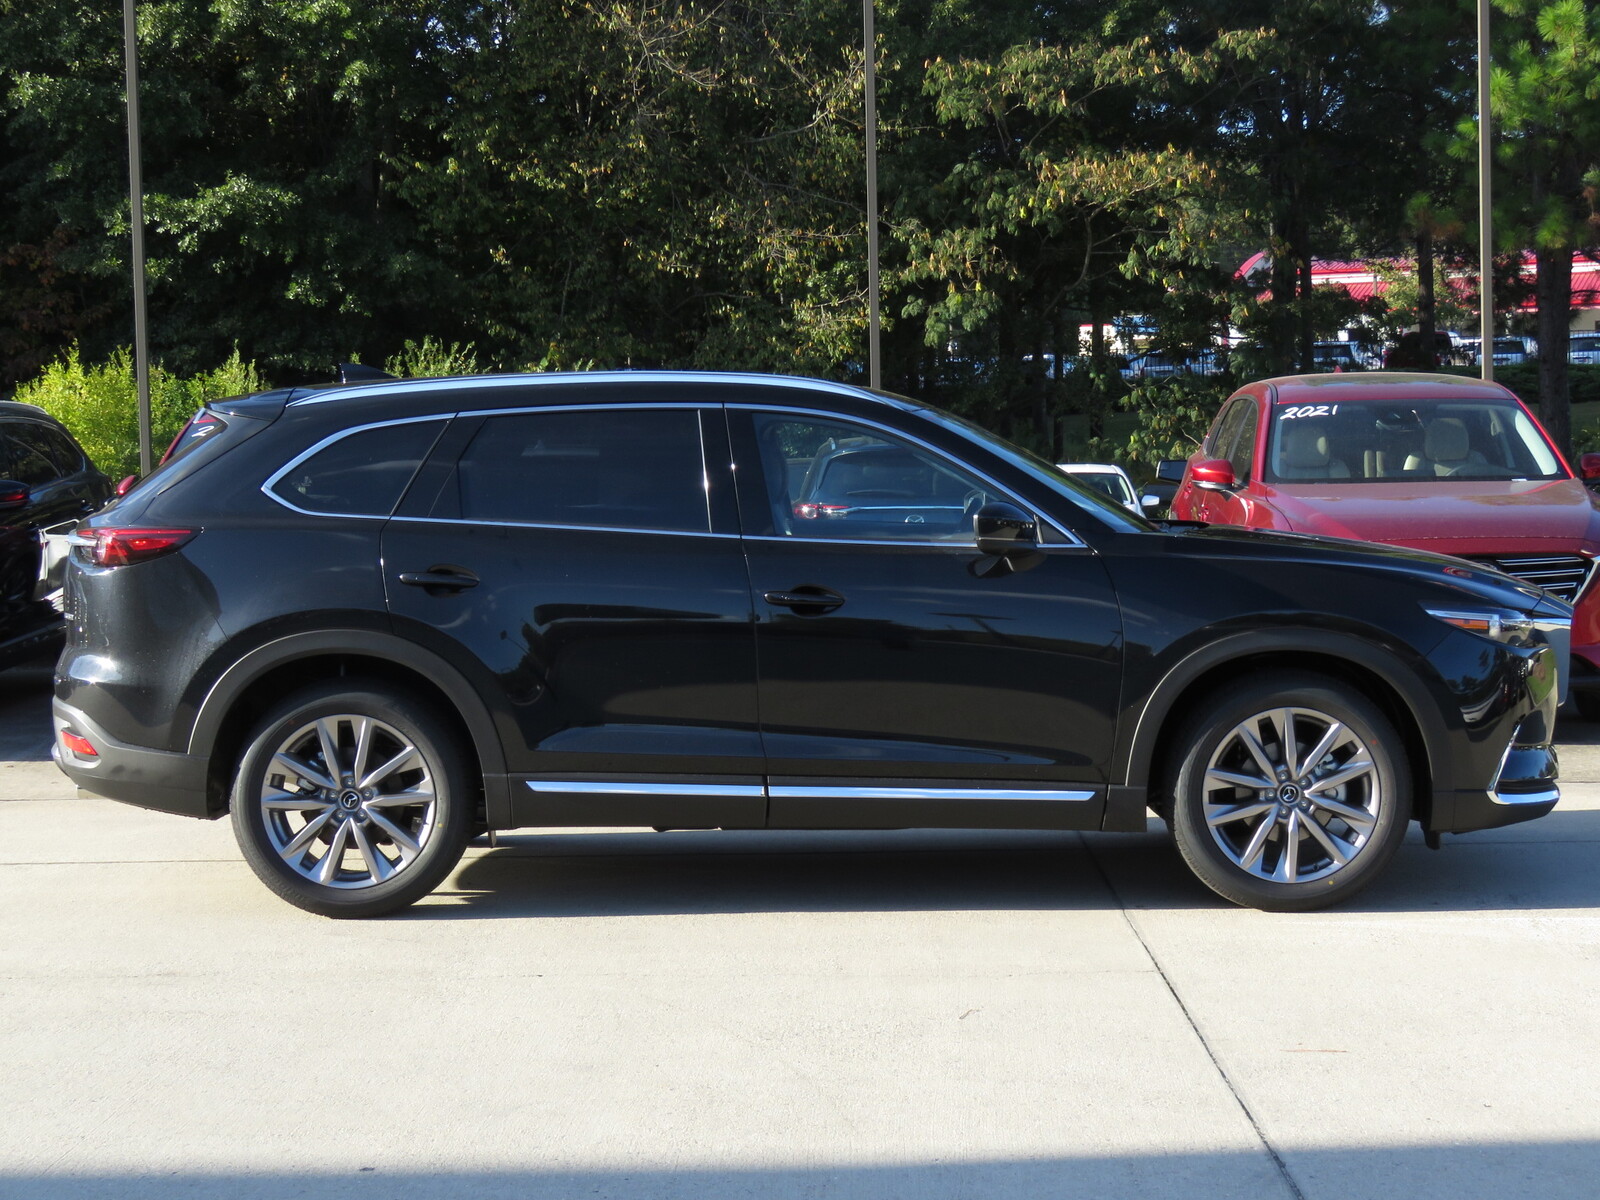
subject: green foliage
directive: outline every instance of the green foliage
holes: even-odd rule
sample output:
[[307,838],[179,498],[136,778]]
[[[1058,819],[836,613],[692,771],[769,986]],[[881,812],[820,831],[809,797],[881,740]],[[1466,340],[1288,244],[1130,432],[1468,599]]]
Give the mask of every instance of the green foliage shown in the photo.
[[[1537,360],[1522,363],[1497,366],[1494,370],[1495,382],[1502,384],[1537,411],[1541,407],[1540,368]],[[1600,365],[1568,365],[1568,379],[1572,405],[1600,403]],[[1443,372],[1477,378],[1480,370],[1475,367],[1444,367]]]
[[1137,423],[1129,437],[1125,454],[1126,460],[1151,466],[1162,459],[1187,458],[1200,443],[1211,421],[1230,391],[1224,377],[1193,374],[1180,374],[1164,379],[1147,379],[1136,383],[1121,404],[1134,413]]
[[[18,388],[14,399],[44,408],[67,426],[97,466],[113,479],[140,471],[137,389],[131,351],[120,347],[101,365],[85,365],[75,345],[62,359],[48,366],[39,377]],[[149,375],[153,454],[158,457],[197,409],[207,401],[261,391],[264,385],[255,365],[242,360],[237,350],[218,368],[183,378],[154,365]]]
[[404,378],[445,377],[472,375],[482,371],[472,344],[451,343],[447,345],[428,334],[420,343],[408,339],[401,351],[385,360],[384,370],[394,376]]

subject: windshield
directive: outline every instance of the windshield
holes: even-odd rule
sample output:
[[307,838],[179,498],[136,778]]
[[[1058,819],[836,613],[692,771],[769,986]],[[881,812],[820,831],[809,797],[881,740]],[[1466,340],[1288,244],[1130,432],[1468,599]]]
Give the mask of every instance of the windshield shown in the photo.
[[1274,406],[1264,478],[1281,483],[1354,483],[1440,478],[1514,480],[1548,480],[1568,477],[1556,454],[1528,414],[1512,400],[1407,400],[1393,403],[1367,401],[1317,405],[1281,402]]

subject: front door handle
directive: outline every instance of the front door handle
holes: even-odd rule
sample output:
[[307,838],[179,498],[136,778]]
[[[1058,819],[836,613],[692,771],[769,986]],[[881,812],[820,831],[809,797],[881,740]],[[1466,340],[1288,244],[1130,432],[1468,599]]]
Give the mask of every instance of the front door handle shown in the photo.
[[833,610],[845,604],[845,597],[830,589],[812,585],[803,585],[787,591],[769,591],[764,593],[764,599],[770,606],[790,608],[799,615],[819,615]]
[[479,577],[464,568],[439,565],[422,572],[401,572],[398,577],[401,583],[424,588],[431,596],[456,592],[474,587],[480,582]]

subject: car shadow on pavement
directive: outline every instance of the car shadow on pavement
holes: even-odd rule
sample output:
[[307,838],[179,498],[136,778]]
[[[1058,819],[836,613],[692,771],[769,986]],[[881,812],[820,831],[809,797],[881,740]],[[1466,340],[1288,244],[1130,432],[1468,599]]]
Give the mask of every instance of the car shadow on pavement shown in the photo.
[[49,759],[54,735],[51,716],[51,703],[55,657],[51,655],[0,672],[0,761],[23,762],[45,761]]
[[[497,849],[476,852],[437,893],[450,903],[424,904],[398,915],[401,920],[787,912],[848,912],[1050,910],[1231,909],[1190,875],[1168,836],[1155,824],[1143,835],[928,830],[848,833],[583,832],[510,835]],[[1555,812],[1532,827],[1446,838],[1441,851],[1428,850],[1414,830],[1379,881],[1337,910],[1341,913],[1600,910],[1600,811]]]

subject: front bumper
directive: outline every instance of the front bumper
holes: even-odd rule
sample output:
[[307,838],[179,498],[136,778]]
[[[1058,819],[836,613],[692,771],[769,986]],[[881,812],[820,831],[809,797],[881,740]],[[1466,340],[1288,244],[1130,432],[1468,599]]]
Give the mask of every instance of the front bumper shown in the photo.
[[[87,793],[149,809],[193,817],[214,818],[225,810],[209,803],[206,758],[139,747],[117,741],[79,711],[58,699],[53,701],[54,739],[51,758],[73,783]],[[88,739],[98,753],[95,757],[82,756],[63,745],[62,734],[66,730]]]

